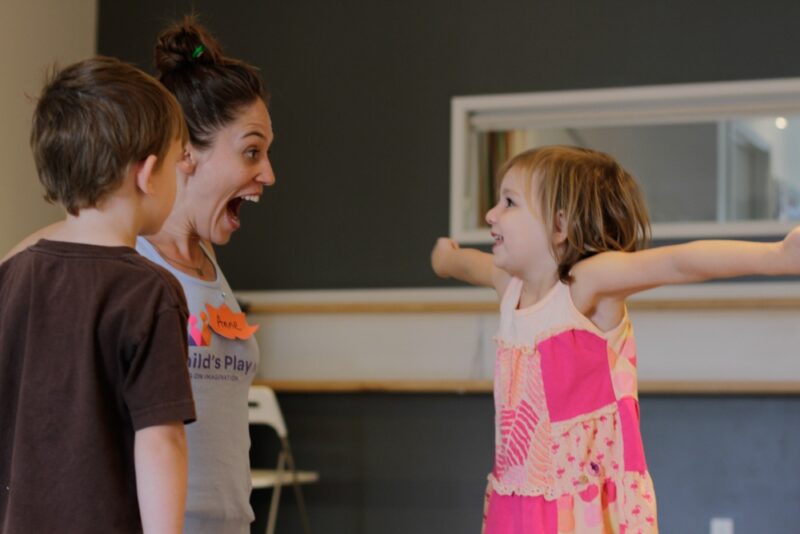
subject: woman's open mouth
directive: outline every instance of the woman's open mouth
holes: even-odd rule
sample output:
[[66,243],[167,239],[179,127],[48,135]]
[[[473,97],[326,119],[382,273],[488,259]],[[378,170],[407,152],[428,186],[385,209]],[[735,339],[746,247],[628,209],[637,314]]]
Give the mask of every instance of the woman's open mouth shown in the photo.
[[254,194],[249,195],[243,195],[232,199],[226,204],[226,209],[229,219],[237,229],[240,224],[239,216],[242,205],[244,201],[258,203],[260,199],[260,195]]

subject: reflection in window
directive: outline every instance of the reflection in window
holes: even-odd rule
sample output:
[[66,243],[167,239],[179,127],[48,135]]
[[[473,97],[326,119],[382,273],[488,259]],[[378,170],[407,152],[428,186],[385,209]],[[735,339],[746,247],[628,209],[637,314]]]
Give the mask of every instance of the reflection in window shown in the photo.
[[791,149],[800,145],[800,116],[779,118],[769,117],[711,122],[603,127],[513,129],[501,131],[477,131],[477,148],[471,174],[476,181],[477,205],[472,219],[477,228],[485,227],[484,214],[495,203],[498,184],[497,171],[507,159],[528,148],[553,144],[575,145],[608,152],[621,162],[638,180],[644,192],[653,223],[754,221],[763,220],[800,220],[800,151]]

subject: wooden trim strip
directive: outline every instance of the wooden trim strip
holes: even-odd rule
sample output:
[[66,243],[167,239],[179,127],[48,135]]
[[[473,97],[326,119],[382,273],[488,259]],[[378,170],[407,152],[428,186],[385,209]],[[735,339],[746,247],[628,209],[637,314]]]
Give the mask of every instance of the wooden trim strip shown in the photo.
[[[256,303],[249,305],[248,313],[255,314],[344,314],[401,313],[497,313],[500,305],[496,302],[484,302],[480,301],[466,302],[419,301],[417,302],[340,302],[326,303],[322,302],[300,303],[279,302],[273,303]],[[800,309],[800,299],[794,298],[739,298],[735,299],[704,299],[700,300],[686,299],[633,300],[628,302],[629,309],[634,310],[769,310]]]
[[418,380],[335,380],[331,381],[323,380],[255,380],[254,383],[266,385],[279,392],[294,393],[490,393],[492,389],[492,382],[487,380],[461,381],[442,380],[438,381]]
[[628,301],[628,308],[634,310],[771,310],[800,309],[800,299],[794,298],[757,298],[710,299],[700,299],[696,300],[688,299],[670,300],[666,299],[660,300],[636,300]]
[[267,303],[251,304],[248,309],[249,314],[356,314],[387,313],[455,313],[496,312],[500,308],[496,302],[474,302],[343,302],[325,303],[321,302],[309,303]]
[[[400,393],[487,394],[492,392],[493,382],[489,380],[458,381],[442,380],[342,380],[260,380],[254,383],[266,385],[281,393]],[[800,395],[800,381],[641,381],[639,391],[644,394],[687,395]]]

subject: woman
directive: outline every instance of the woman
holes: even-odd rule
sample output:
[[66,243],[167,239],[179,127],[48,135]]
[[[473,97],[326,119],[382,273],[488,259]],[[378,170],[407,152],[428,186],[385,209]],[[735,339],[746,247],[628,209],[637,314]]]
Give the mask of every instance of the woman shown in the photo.
[[[240,226],[239,213],[243,202],[258,202],[264,188],[276,181],[267,153],[274,137],[264,87],[255,67],[223,56],[218,42],[190,17],[163,32],[157,42],[155,54],[161,82],[175,95],[183,110],[189,131],[189,142],[177,167],[177,193],[173,210],[158,234],[138,239],[136,248],[142,255],[168,269],[181,282],[189,307],[189,348],[188,361],[198,421],[186,427],[189,450],[189,480],[184,532],[194,534],[247,534],[254,515],[249,503],[250,491],[248,413],[247,395],[259,360],[258,347],[229,286],[217,264],[211,246],[225,244]],[[59,222],[34,234],[17,246],[13,253],[58,229]]]
[[245,322],[232,292],[216,262],[210,244],[223,245],[240,226],[239,213],[243,202],[258,202],[264,187],[276,182],[267,152],[274,137],[264,87],[254,67],[223,56],[217,40],[189,17],[161,34],[156,45],[155,59],[161,82],[177,97],[185,115],[190,139],[183,159],[178,166],[178,191],[174,208],[158,234],[137,241],[138,252],[171,271],[182,284],[190,310],[188,362],[198,417],[195,424],[187,426],[189,449],[189,485],[184,531],[193,534],[247,533],[254,517],[249,502],[250,492],[248,414],[247,394],[259,360],[258,348],[251,331],[250,335],[238,333],[230,327],[233,321]]

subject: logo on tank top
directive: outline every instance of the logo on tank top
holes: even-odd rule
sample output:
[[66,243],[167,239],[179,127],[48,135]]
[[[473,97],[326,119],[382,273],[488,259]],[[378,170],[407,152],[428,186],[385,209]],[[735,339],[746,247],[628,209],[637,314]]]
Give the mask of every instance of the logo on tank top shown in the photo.
[[216,308],[209,304],[205,305],[208,313],[200,311],[199,315],[190,314],[188,320],[188,338],[189,346],[209,346],[211,339],[212,331],[221,336],[233,340],[247,340],[257,331],[260,325],[252,325],[248,324],[245,314],[241,312],[234,312],[224,303]]
[[255,373],[257,363],[251,360],[248,344],[240,342],[249,340],[258,329],[259,325],[248,324],[244,313],[235,312],[223,303],[218,308],[205,303],[205,310],[188,316],[188,343],[190,347],[188,357],[188,365],[192,380],[208,380],[237,382]]
[[199,316],[192,314],[189,315],[188,322],[188,342],[189,346],[197,346],[204,347],[209,345],[211,340],[211,331],[209,327],[208,318],[207,314],[204,312],[200,312]]

